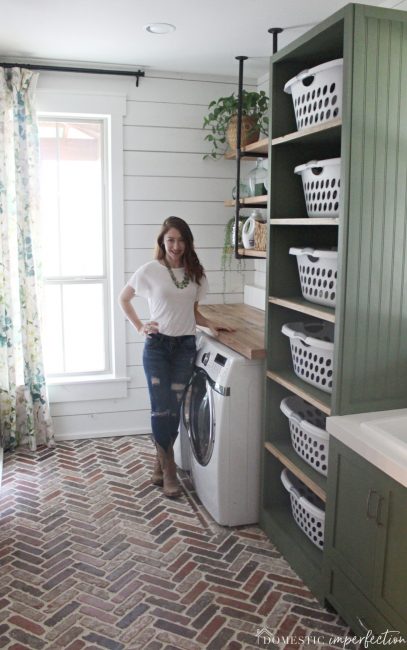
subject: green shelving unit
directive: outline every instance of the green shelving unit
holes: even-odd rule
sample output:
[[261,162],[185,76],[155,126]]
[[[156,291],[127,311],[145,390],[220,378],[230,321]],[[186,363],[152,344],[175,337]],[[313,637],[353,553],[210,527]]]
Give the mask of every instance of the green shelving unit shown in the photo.
[[[271,57],[270,73],[271,129],[269,149],[270,191],[268,207],[269,229],[266,330],[267,364],[261,526],[322,603],[327,597],[323,574],[326,553],[313,545],[292,518],[289,496],[281,484],[280,473],[286,466],[325,500],[331,478],[315,477],[316,472],[293,452],[289,453],[289,423],[280,410],[280,402],[286,396],[296,394],[328,415],[340,415],[407,407],[407,338],[405,330],[407,319],[407,214],[407,12],[350,4]],[[343,57],[343,93],[342,116],[297,132],[292,96],[283,91],[285,83],[301,71]],[[335,329],[332,395],[315,388],[294,376],[289,341],[281,332],[283,323],[300,321],[313,322],[319,320],[330,322]],[[302,299],[296,259],[288,253],[291,246],[322,248],[336,247],[338,251],[338,277],[335,309],[315,305]],[[340,215],[335,219],[307,218],[301,178],[293,172],[295,166],[309,161],[341,157]]]

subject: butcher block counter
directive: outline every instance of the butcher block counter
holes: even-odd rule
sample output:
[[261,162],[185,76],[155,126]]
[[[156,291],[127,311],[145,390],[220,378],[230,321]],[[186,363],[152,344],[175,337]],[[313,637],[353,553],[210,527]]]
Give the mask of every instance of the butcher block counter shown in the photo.
[[[243,304],[222,304],[204,305],[200,304],[199,309],[200,313],[207,318],[217,324],[228,326],[233,328],[235,332],[220,332],[216,339],[221,343],[249,359],[260,359],[265,358],[266,354],[265,345],[265,311]],[[202,332],[209,333],[208,329],[199,325],[198,327]]]

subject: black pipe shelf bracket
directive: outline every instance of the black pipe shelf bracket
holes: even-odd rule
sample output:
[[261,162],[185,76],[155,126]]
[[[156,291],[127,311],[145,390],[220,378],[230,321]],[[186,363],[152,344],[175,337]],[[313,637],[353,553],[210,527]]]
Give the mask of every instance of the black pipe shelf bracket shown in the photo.
[[[259,154],[255,152],[241,152],[241,145],[242,108],[243,102],[243,73],[244,63],[248,58],[248,56],[241,55],[234,58],[239,62],[238,83],[238,100],[237,123],[236,161],[236,187],[234,237],[234,254],[236,259],[248,258],[253,259],[264,259],[264,257],[252,255],[248,256],[239,252],[239,221],[246,217],[240,217],[240,209],[249,206],[241,205],[240,200],[240,193],[241,161],[242,157],[259,157]],[[283,28],[275,27],[268,30],[273,36],[273,55],[277,50],[277,44],[278,34],[282,32]]]
[[105,69],[64,66],[57,66],[41,64],[23,63],[19,62],[19,63],[0,62],[0,67],[9,68],[18,67],[31,70],[65,72],[92,74],[114,75],[119,76],[136,76],[136,87],[139,87],[139,80],[141,77],[145,77],[145,72],[141,70],[133,70]]

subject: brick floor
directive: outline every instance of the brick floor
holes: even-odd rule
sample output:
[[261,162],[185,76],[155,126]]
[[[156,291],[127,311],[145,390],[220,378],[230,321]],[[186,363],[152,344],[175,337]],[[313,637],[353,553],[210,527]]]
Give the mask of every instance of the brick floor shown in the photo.
[[[332,643],[332,637],[345,637],[349,631],[336,614],[323,609],[258,527],[252,526],[229,528],[218,526],[205,511],[194,492],[188,474],[182,473],[183,496],[176,500],[165,499],[160,488],[150,485],[148,476],[153,462],[153,448],[147,436],[63,442],[53,449],[42,448],[33,454],[23,448],[6,454],[0,498],[0,647],[9,650],[137,650],[183,649],[234,650],[264,647],[282,650],[308,648],[323,649],[341,647]],[[319,638],[302,644],[292,639],[281,639],[290,635]],[[273,641],[266,633],[275,634]]]

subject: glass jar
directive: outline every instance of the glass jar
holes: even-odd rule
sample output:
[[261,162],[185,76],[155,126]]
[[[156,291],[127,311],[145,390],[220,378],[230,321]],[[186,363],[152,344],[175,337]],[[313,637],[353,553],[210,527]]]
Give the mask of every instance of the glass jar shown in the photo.
[[[249,186],[245,183],[244,182],[240,182],[240,199],[249,197],[251,194]],[[232,199],[236,200],[237,190],[237,186],[235,186],[232,191]]]
[[250,196],[262,196],[266,195],[267,191],[268,183],[268,169],[264,166],[264,162],[263,158],[257,158],[256,166],[249,172],[248,176],[248,180],[250,191]]

